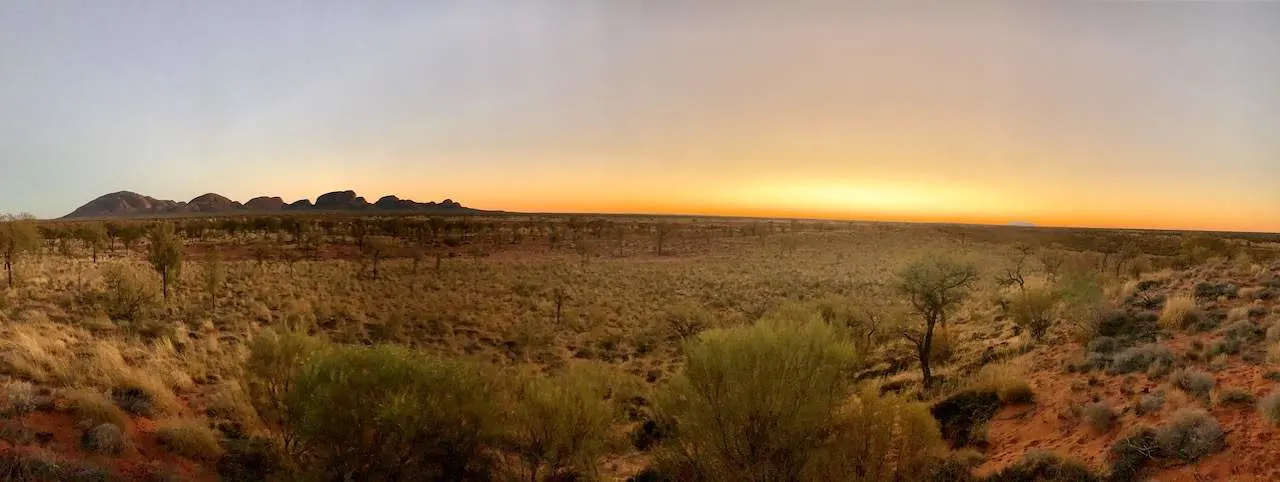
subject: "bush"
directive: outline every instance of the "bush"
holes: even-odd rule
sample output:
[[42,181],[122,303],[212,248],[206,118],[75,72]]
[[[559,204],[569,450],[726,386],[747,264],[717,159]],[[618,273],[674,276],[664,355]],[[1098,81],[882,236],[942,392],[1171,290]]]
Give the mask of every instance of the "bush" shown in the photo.
[[101,296],[105,312],[113,320],[135,323],[146,321],[160,305],[157,295],[160,291],[159,284],[149,272],[129,264],[119,263],[107,267],[103,274],[106,289]]
[[713,321],[711,315],[703,308],[692,302],[685,301],[677,304],[668,309],[664,315],[663,321],[672,338],[682,340],[693,338],[703,331],[711,327]]
[[1202,371],[1194,370],[1177,370],[1170,375],[1170,382],[1176,387],[1196,397],[1207,401],[1213,388],[1216,383],[1215,378],[1210,374]]
[[1199,322],[1201,317],[1194,298],[1185,296],[1175,296],[1168,299],[1164,309],[1160,316],[1159,321],[1160,326],[1168,330],[1174,331],[1183,330],[1191,327]]
[[1162,457],[1156,438],[1156,432],[1153,428],[1143,427],[1120,439],[1113,445],[1110,454],[1111,462],[1110,479],[1117,482],[1126,482],[1139,480],[1145,468],[1152,462]]
[[[218,461],[217,470],[221,480],[228,482],[255,482],[271,480],[273,475],[281,473],[285,470],[285,462],[279,449],[270,439],[253,437],[255,438],[227,440],[224,445],[225,455]],[[279,480],[289,480],[293,478],[282,478]]]
[[1155,429],[1144,427],[1121,439],[1113,447],[1111,453],[1112,462],[1111,479],[1118,481],[1139,480],[1144,469],[1152,462],[1169,459],[1189,464],[1224,448],[1225,435],[1217,421],[1200,409],[1185,409],[1174,414],[1172,422]]
[[1156,441],[1164,457],[1176,459],[1189,463],[1221,450],[1225,442],[1225,434],[1217,421],[1204,410],[1196,409],[1183,409],[1173,415],[1173,421],[1156,429]]
[[1051,325],[1053,311],[1058,301],[1058,294],[1046,287],[1025,288],[1021,296],[1015,296],[1011,304],[1011,312],[1014,324],[1026,330],[1034,340],[1041,340],[1047,332]]
[[1118,414],[1109,402],[1103,401],[1089,404],[1082,407],[1080,413],[1083,420],[1090,429],[1097,433],[1105,433],[1110,431],[1118,418]]
[[0,451],[0,474],[4,474],[4,480],[10,482],[46,482],[50,481],[67,482],[105,482],[112,479],[111,473],[103,467],[84,461],[63,458],[55,454],[47,452],[30,452],[14,450]]
[[1240,342],[1246,344],[1256,342],[1263,339],[1264,335],[1263,331],[1252,322],[1246,319],[1233,322],[1222,329],[1223,335],[1226,339]]
[[89,427],[94,427],[104,424],[111,424],[121,427],[126,426],[128,416],[103,394],[98,392],[86,389],[75,389],[64,392],[62,396],[67,406],[79,423]]
[[[241,382],[244,392],[263,422],[270,428],[281,430],[287,424],[287,413],[285,405],[286,394],[293,389],[296,373],[311,357],[320,355],[327,347],[324,343],[307,335],[294,332],[279,333],[268,329],[248,343],[248,353]],[[286,430],[283,449],[293,451],[294,440]]]
[[1119,341],[1112,337],[1106,336],[1102,336],[1089,341],[1087,348],[1087,352],[1092,353],[1098,353],[1107,354],[1116,352],[1120,347]]
[[104,423],[84,432],[81,438],[81,447],[85,450],[91,453],[104,454],[116,456],[120,455],[123,451],[126,443],[123,432],[118,426],[108,423]]
[[342,347],[322,351],[298,370],[283,399],[286,431],[309,456],[305,464],[322,478],[349,477],[359,480],[471,480],[484,478],[492,471],[489,448],[497,444],[502,421],[496,393],[501,393],[495,378],[473,362],[427,358],[400,347],[381,346],[373,347]]
[[1166,400],[1165,395],[1161,393],[1142,396],[1137,403],[1135,409],[1135,413],[1139,416],[1157,412],[1162,408]]
[[595,474],[598,459],[604,450],[607,437],[615,419],[615,411],[609,400],[610,388],[605,381],[581,370],[576,370],[550,378],[532,377],[526,380],[518,395],[512,426],[512,446],[524,464],[528,480],[541,480],[540,477],[561,478],[574,474]]
[[1108,374],[1124,374],[1145,371],[1154,364],[1159,363],[1171,365],[1174,360],[1172,353],[1166,348],[1160,345],[1152,343],[1127,349],[1114,356]]
[[1237,405],[1253,405],[1256,401],[1256,397],[1250,392],[1240,389],[1228,389],[1222,391],[1218,397],[1218,404]]
[[982,391],[966,390],[951,396],[935,404],[931,409],[931,413],[940,425],[943,438],[950,442],[953,448],[959,448],[968,445],[976,439],[987,422],[994,416],[1001,406],[999,395],[993,390]]
[[1259,401],[1257,405],[1259,413],[1273,425],[1280,425],[1280,390],[1274,390]]
[[159,422],[156,429],[157,438],[160,444],[170,451],[191,459],[212,461],[218,459],[223,453],[217,437],[214,433],[204,422],[197,420],[172,419]]
[[153,415],[153,397],[143,389],[136,387],[125,387],[123,388],[117,388],[112,390],[112,399],[117,406],[129,413],[148,417]]
[[1076,482],[1101,482],[1103,478],[1093,473],[1081,463],[1063,458],[1055,453],[1047,451],[1032,451],[1023,456],[1019,461],[986,478],[985,482],[1065,481]]
[[1008,405],[1019,404],[1025,404],[1034,402],[1034,392],[1021,370],[1009,364],[984,365],[970,381],[968,389],[975,391],[994,391],[999,396],[1001,403]]
[[[748,327],[712,330],[686,346],[685,372],[673,380],[659,398],[657,407],[660,418],[676,421],[674,433],[658,457],[661,472],[674,480],[887,480],[897,476],[910,480],[923,474],[924,462],[940,444],[936,425],[922,405],[895,397],[882,398],[871,390],[859,393],[854,403],[846,403],[853,387],[846,368],[855,357],[850,342],[834,327],[816,318],[805,322],[766,319]],[[886,455],[896,454],[897,464],[886,464]]]

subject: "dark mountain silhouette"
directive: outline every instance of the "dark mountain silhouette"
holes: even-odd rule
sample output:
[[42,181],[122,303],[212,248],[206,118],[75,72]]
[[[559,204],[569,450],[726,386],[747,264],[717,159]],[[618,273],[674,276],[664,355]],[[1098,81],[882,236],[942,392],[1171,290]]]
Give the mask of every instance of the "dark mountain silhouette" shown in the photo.
[[251,199],[244,204],[245,209],[252,211],[280,211],[285,209],[286,205],[281,197],[270,197],[262,196]]
[[93,200],[64,217],[64,219],[134,217],[192,214],[218,214],[276,212],[344,212],[353,211],[398,212],[424,212],[446,214],[468,214],[486,212],[467,208],[449,199],[439,202],[421,203],[393,196],[383,196],[377,203],[371,204],[353,191],[347,190],[327,193],[319,196],[314,204],[306,198],[287,205],[280,197],[256,197],[244,204],[213,193],[204,194],[188,202],[161,200],[128,191],[123,191],[107,194]]

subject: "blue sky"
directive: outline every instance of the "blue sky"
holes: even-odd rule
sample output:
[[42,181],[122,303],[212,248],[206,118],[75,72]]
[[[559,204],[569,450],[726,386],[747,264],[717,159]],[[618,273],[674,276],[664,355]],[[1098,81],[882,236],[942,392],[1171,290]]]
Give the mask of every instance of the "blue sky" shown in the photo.
[[212,190],[239,200],[270,193],[291,200],[349,187],[372,199],[388,192],[422,200],[450,197],[476,207],[513,210],[679,212],[998,222],[1026,219],[1041,224],[1280,230],[1280,2],[920,2],[665,2],[564,0],[560,1],[264,2],[24,1],[0,3],[0,210],[58,217],[99,194],[125,189],[181,201]]

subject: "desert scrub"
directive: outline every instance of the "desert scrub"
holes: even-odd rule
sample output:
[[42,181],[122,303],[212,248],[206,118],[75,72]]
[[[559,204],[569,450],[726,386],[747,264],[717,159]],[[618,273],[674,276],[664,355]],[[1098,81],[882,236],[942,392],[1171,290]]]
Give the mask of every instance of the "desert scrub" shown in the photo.
[[597,372],[581,368],[551,377],[526,376],[523,385],[517,390],[513,419],[509,422],[512,450],[518,454],[524,469],[524,476],[531,480],[572,478],[584,476],[597,477],[597,459],[604,453],[609,436],[618,412],[609,399],[612,388],[606,377]]
[[969,382],[967,389],[977,391],[995,391],[1003,404],[1025,404],[1034,402],[1034,391],[1027,380],[1023,370],[1011,364],[1002,363],[983,366]]
[[1198,409],[1183,409],[1173,415],[1170,422],[1156,428],[1142,427],[1121,439],[1111,448],[1111,478],[1118,481],[1139,480],[1147,467],[1154,463],[1166,460],[1173,460],[1183,463],[1191,463],[1225,448],[1225,434],[1217,421],[1205,411]]
[[[473,361],[435,359],[397,346],[358,347],[344,346],[321,351],[296,370],[283,399],[284,431],[308,456],[316,475],[323,478],[347,476],[362,480],[459,480],[486,476],[494,471],[488,448],[501,444],[504,411],[495,395],[504,393],[505,388],[487,368]],[[358,451],[348,450],[350,440],[364,440]],[[404,444],[411,444],[419,449],[406,453]]]
[[1118,418],[1118,414],[1111,404],[1106,401],[1102,401],[1084,405],[1080,410],[1080,415],[1084,423],[1093,431],[1098,434],[1109,432],[1114,427],[1115,423]]
[[[854,390],[846,369],[855,357],[851,343],[834,327],[818,319],[802,322],[765,319],[752,326],[712,330],[686,346],[686,369],[662,392],[656,407],[661,418],[679,421],[671,441],[663,443],[658,458],[688,477],[715,480],[740,480],[744,478],[836,480],[885,480],[899,475],[912,480],[941,446],[937,425],[923,405],[895,397],[881,397],[874,390],[857,393],[857,403],[845,403]],[[752,457],[748,448],[769,453],[771,457]],[[886,464],[885,455],[897,453],[897,464]],[[765,427],[787,427],[783,430],[761,430]]]
[[1206,401],[1208,400],[1211,392],[1216,383],[1215,378],[1210,373],[1192,369],[1190,370],[1179,370],[1175,371],[1171,374],[1169,379],[1171,384],[1176,387],[1199,399]]
[[157,424],[156,433],[159,443],[171,452],[193,459],[210,461],[217,460],[223,452],[216,435],[204,421],[190,419],[171,419],[162,421]]
[[161,290],[160,284],[153,274],[130,263],[122,261],[109,265],[103,272],[105,289],[100,296],[102,309],[112,320],[133,323],[144,322],[152,317],[159,306],[159,299],[158,295]]
[[1014,295],[1010,308],[1013,320],[1015,324],[1028,332],[1033,340],[1041,341],[1051,326],[1053,320],[1052,315],[1060,297],[1051,287],[1041,286],[1025,288],[1019,295]]
[[[248,356],[244,364],[241,388],[254,409],[268,427],[278,430],[282,429],[288,420],[288,412],[285,402],[286,394],[293,389],[296,372],[313,357],[321,355],[329,347],[324,342],[301,333],[289,332],[280,333],[268,328],[248,344]],[[285,439],[285,450],[293,450],[294,440],[286,434]]]
[[1217,401],[1222,405],[1241,405],[1246,406],[1255,404],[1256,398],[1252,393],[1242,389],[1231,388],[1233,389],[1224,389],[1220,391]]
[[1280,425],[1280,389],[1272,391],[1267,395],[1258,401],[1257,408],[1260,414],[1269,422],[1273,425]]
[[1200,321],[1201,315],[1197,307],[1195,298],[1183,295],[1170,297],[1166,302],[1164,309],[1159,318],[1159,323],[1161,327],[1171,331],[1177,331],[1186,329],[1196,324]]
[[128,417],[112,400],[102,393],[88,389],[81,388],[64,391],[61,395],[65,408],[73,414],[79,424],[92,427],[107,423],[113,424],[119,427],[125,427]]
[[127,448],[127,442],[120,427],[109,423],[105,423],[87,430],[82,434],[80,443],[83,450],[93,453],[118,456]]
[[1168,457],[1190,463],[1223,449],[1225,435],[1219,423],[1205,411],[1200,409],[1182,409],[1174,414],[1171,421],[1161,426],[1156,432],[1156,440],[1163,454]]
[[1148,395],[1141,396],[1135,406],[1135,413],[1139,416],[1158,412],[1165,405],[1166,399],[1164,392],[1158,392]]
[[1065,458],[1053,452],[1042,450],[1036,450],[1026,453],[1020,460],[983,480],[993,482],[1040,481],[1102,482],[1105,478],[1091,472],[1088,468],[1079,462]]
[[1154,364],[1172,365],[1174,359],[1172,353],[1162,345],[1152,343],[1129,348],[1114,355],[1112,362],[1108,370],[1109,374],[1123,374],[1146,371]]

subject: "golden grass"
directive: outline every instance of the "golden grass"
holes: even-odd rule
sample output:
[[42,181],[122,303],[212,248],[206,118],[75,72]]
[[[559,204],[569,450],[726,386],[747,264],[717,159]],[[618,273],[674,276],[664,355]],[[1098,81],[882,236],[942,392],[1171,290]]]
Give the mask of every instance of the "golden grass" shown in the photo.
[[83,388],[78,388],[62,392],[61,397],[66,409],[72,413],[80,424],[86,428],[90,428],[105,423],[111,423],[123,429],[127,426],[128,415],[122,410],[106,395],[100,392]]
[[169,451],[189,458],[201,460],[217,460],[223,452],[216,435],[203,421],[192,419],[170,419],[161,421],[157,424],[156,433],[158,441]]
[[1034,397],[1034,391],[1029,382],[1024,368],[1010,363],[998,363],[984,366],[973,376],[968,380],[967,389],[982,391],[995,391],[1003,403],[1009,404],[1030,403]]
[[1189,296],[1180,295],[1168,298],[1159,319],[1160,326],[1166,329],[1173,330],[1181,330],[1185,329],[1198,320],[1199,314],[1195,299]]

